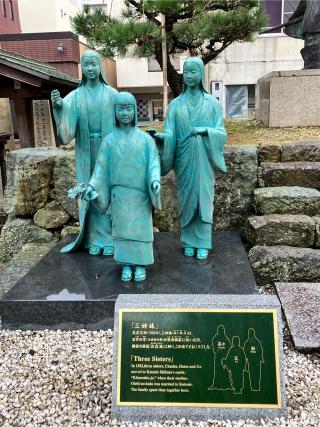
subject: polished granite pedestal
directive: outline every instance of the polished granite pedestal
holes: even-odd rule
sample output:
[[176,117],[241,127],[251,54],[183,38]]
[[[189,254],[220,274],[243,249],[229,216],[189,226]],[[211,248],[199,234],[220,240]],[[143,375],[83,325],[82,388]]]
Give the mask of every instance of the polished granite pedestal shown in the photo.
[[120,280],[121,266],[116,264],[112,258],[101,256],[93,257],[84,252],[60,254],[61,247],[70,242],[74,235],[66,238],[37,263],[24,277],[16,282],[0,301],[0,315],[3,328],[41,329],[46,328],[59,329],[84,328],[89,329],[112,328],[115,299],[120,294],[177,294],[177,300],[180,294],[257,294],[256,283],[238,232],[214,232],[214,248],[206,261],[199,261],[194,258],[187,258],[183,255],[177,233],[155,233],[154,252],[155,263],[148,267],[148,276],[146,281],[139,284],[132,282],[125,283]]

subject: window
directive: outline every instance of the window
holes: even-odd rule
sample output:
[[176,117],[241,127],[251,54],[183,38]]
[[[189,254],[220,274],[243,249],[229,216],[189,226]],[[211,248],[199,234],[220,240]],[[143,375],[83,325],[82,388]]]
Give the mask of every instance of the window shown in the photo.
[[254,110],[255,108],[255,85],[248,85],[248,107],[249,111],[250,109]]
[[[262,0],[262,4],[265,11],[269,18],[269,22],[266,29],[281,25],[281,24],[286,23],[292,14],[296,9],[298,5],[300,0]],[[269,32],[270,33],[276,33],[278,34],[283,32],[283,29],[276,29]]]
[[10,16],[11,20],[14,20],[14,16],[13,5],[12,0],[9,0],[9,4]]
[[[264,0],[263,2],[263,6],[267,15],[268,15],[269,20],[268,24],[268,28],[277,26],[281,24],[282,22],[282,1],[276,0]],[[278,30],[274,30],[271,32],[281,32]]]
[[153,100],[152,103],[153,121],[162,121],[163,119],[163,101],[161,100]]
[[5,0],[2,0],[2,13],[5,18],[6,16],[6,7]]
[[284,0],[283,9],[283,23],[286,23],[298,6],[299,0]]
[[253,118],[253,113],[255,109],[255,85],[227,85],[226,88],[226,117],[231,118]]
[[219,83],[217,82],[215,82],[215,90],[218,91],[219,91]]
[[146,99],[138,99],[137,102],[138,116],[138,120],[141,121],[150,121],[149,113],[148,100]]
[[[162,71],[160,66],[157,60],[153,58],[148,58],[148,72],[160,72]],[[180,58],[177,56],[170,58],[172,63],[173,64],[176,71],[180,71]]]

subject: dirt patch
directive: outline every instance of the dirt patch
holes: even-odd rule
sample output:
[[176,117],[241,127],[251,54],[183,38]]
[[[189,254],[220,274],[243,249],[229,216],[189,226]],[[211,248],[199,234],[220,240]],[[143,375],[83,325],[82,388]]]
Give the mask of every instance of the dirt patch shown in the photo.
[[[237,119],[238,120],[225,119],[225,125],[228,135],[227,144],[232,145],[240,145],[238,146],[249,145],[274,144],[295,143],[301,141],[320,141],[320,127],[301,127],[279,128],[270,128],[257,121],[253,120]],[[150,129],[151,127],[161,131],[162,129],[162,122],[154,126],[140,126],[144,130]]]

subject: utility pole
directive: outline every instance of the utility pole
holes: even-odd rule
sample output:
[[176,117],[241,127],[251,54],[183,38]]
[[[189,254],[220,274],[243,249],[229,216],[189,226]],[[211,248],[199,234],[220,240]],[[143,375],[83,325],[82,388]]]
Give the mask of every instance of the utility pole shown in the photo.
[[165,19],[165,15],[161,13],[161,25],[162,47],[162,59],[163,81],[163,118],[165,118],[168,105],[168,98],[167,77],[167,49],[166,36]]

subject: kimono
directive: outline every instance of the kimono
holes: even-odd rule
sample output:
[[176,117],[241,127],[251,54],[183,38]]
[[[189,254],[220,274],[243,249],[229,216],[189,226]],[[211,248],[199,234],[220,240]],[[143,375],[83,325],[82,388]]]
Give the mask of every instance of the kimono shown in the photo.
[[[224,128],[222,107],[216,99],[202,89],[202,97],[197,106],[192,106],[185,92],[171,102],[168,109],[164,126],[165,139],[161,153],[161,164],[163,176],[174,168],[176,176],[177,195],[181,228],[181,240],[184,247],[191,246],[191,247],[208,249],[212,247],[211,241],[215,176],[215,170],[226,171],[223,153],[226,140],[226,132]],[[204,135],[191,136],[191,130],[195,127],[206,128],[208,133]]]
[[101,212],[110,212],[112,220],[112,235],[115,245],[114,259],[119,263],[130,265],[147,265],[153,263],[153,243],[152,204],[156,209],[161,209],[160,194],[154,194],[151,187],[154,181],[160,181],[160,163],[157,148],[152,138],[147,134],[136,127],[132,127],[131,135],[117,128],[106,138],[102,142],[95,169],[89,184],[98,194],[94,202]]
[[[54,108],[54,115],[56,122],[58,136],[63,144],[67,144],[75,138],[75,150],[76,178],[78,183],[88,184],[94,169],[96,160],[102,139],[113,130],[114,125],[113,114],[114,97],[118,92],[107,84],[103,82],[103,90],[102,94],[101,105],[96,105],[96,109],[100,110],[101,118],[101,132],[93,132],[89,129],[88,112],[88,108],[86,98],[86,88],[84,84],[67,95],[63,100],[62,108]],[[81,199],[79,210],[80,232],[76,241],[63,248],[61,252],[69,252],[76,249],[80,246],[87,248],[91,245],[95,245],[101,248],[108,246],[113,246],[113,242],[111,234],[111,220],[109,215],[101,215],[93,205]]]

